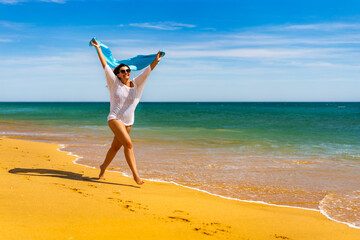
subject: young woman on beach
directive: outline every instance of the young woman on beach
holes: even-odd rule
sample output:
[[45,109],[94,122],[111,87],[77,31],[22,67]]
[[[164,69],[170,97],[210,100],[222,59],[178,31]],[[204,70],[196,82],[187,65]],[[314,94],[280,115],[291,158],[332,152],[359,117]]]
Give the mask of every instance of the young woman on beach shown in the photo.
[[99,43],[95,40],[91,41],[91,43],[97,50],[98,55],[105,72],[105,76],[110,95],[110,112],[107,119],[110,128],[114,134],[114,137],[110,148],[103,163],[100,167],[99,179],[104,179],[104,174],[106,169],[114,158],[116,154],[123,145],[124,149],[124,154],[127,162],[132,172],[134,180],[140,185],[144,183],[141,179],[138,173],[134,154],[132,141],[129,134],[134,121],[134,112],[136,107],[139,102],[145,82],[152,71],[161,59],[162,52],[158,52],[153,62],[144,69],[142,73],[131,81],[130,78],[130,69],[126,64],[121,64],[112,71],[108,65],[103,54]]

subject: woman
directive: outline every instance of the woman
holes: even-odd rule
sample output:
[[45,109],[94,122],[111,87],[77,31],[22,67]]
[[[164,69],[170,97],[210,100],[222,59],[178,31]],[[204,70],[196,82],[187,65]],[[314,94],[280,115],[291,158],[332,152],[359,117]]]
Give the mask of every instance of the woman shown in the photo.
[[130,81],[130,69],[126,64],[121,64],[112,71],[110,67],[108,66],[99,44],[96,40],[91,41],[91,43],[97,50],[100,61],[104,69],[108,88],[110,93],[110,112],[108,116],[108,124],[115,136],[114,137],[110,148],[103,163],[100,167],[99,179],[104,179],[104,175],[105,171],[121,147],[123,146],[126,160],[133,174],[133,177],[136,183],[140,185],[144,183],[141,179],[137,171],[132,141],[129,134],[134,120],[134,111],[140,99],[144,85],[149,75],[161,59],[162,53],[159,51],[156,56],[154,61],[137,77]]

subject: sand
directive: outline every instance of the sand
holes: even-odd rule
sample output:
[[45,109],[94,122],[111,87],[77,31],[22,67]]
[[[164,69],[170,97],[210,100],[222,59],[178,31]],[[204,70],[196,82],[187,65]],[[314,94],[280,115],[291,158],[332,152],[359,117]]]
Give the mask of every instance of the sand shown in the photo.
[[319,212],[293,208],[272,206],[226,199],[172,184],[146,181],[144,185],[138,187],[133,180],[114,172],[106,172],[105,180],[97,180],[99,170],[74,164],[75,157],[57,150],[59,146],[54,144],[2,138],[0,142],[0,239],[328,239],[360,239],[360,230],[348,227],[347,225],[329,220]]

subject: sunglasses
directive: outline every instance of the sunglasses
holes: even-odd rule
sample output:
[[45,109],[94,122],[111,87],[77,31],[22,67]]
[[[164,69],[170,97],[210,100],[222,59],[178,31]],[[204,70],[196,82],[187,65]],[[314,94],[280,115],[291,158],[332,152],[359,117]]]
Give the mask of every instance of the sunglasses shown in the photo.
[[123,69],[119,71],[124,74],[126,71],[126,73],[130,73],[131,71],[129,68],[125,70]]

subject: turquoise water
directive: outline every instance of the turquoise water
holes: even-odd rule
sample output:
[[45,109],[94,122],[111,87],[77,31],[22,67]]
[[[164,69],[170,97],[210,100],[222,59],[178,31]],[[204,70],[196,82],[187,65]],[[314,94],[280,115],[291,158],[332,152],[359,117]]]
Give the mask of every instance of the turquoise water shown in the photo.
[[[295,154],[301,156],[326,156],[331,159],[335,159],[359,161],[360,141],[360,103],[140,103],[136,111],[136,119],[133,129],[141,136],[175,143],[179,141],[183,144],[194,145],[201,147],[222,148],[234,148],[247,146],[247,151],[263,151],[270,154]],[[107,127],[106,118],[109,107],[109,103],[0,103],[0,121],[21,121],[61,128],[65,126],[70,127],[101,129]]]
[[[135,123],[131,130],[139,171],[144,178],[175,182],[224,196],[238,199],[260,201],[282,205],[319,209],[333,219],[360,227],[360,103],[202,103],[140,103],[135,114]],[[106,119],[109,109],[109,103],[0,103],[0,135],[67,144],[66,149],[82,157],[78,163],[98,167],[102,162],[113,137],[107,125]],[[110,165],[114,170],[131,175],[121,152]]]

